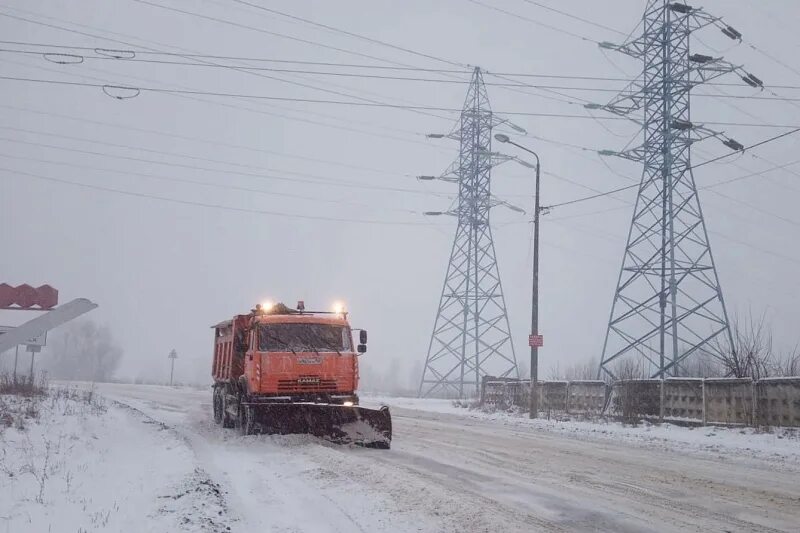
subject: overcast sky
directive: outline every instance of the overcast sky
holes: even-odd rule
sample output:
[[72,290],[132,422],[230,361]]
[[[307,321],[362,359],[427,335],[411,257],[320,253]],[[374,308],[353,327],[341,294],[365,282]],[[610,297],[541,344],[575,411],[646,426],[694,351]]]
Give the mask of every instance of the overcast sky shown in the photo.
[[[144,91],[133,99],[112,99],[99,88],[0,80],[0,282],[54,285],[63,301],[86,296],[101,305],[91,317],[110,326],[126,353],[121,376],[166,374],[170,349],[179,351],[176,372],[181,379],[205,379],[210,370],[211,325],[269,299],[327,309],[336,298],[347,302],[354,325],[370,330],[370,350],[361,363],[376,371],[396,367],[403,382],[424,362],[455,228],[453,218],[425,218],[421,212],[447,209],[456,190],[450,183],[419,183],[413,176],[441,173],[458,154],[453,141],[425,139],[424,133],[450,131],[457,113]],[[426,58],[227,1],[153,0],[190,13],[179,13],[132,0],[74,1],[7,0],[0,7],[0,33],[5,41],[107,49],[129,49],[280,60],[454,69],[464,74],[218,60],[226,64],[436,79],[430,82],[222,68],[88,58],[79,65],[75,57],[0,52],[1,76],[302,99],[370,101],[452,109],[462,107],[469,73],[462,65],[478,65],[490,72],[622,78],[634,77],[641,67],[632,60],[599,49],[593,41],[620,41],[639,23],[644,0],[533,2],[515,0],[369,1],[276,0],[263,5],[440,59]],[[700,192],[729,313],[767,312],[780,350],[798,343],[797,200],[800,196],[800,164]],[[541,221],[541,371],[599,356],[631,215],[633,191],[554,210]],[[485,76],[493,109],[530,132],[517,140],[540,153],[543,169],[542,204],[553,204],[629,184],[642,173],[637,165],[578,148],[617,149],[639,141],[634,124],[593,120],[581,106],[539,89],[509,90],[500,77]],[[800,86],[796,28],[800,7],[796,1],[734,2],[707,0],[701,5],[741,31],[746,42],[737,46],[713,28],[699,32],[691,48],[741,64],[771,86]],[[532,229],[526,217],[499,207],[492,214],[497,253],[518,358],[527,358]],[[693,99],[693,121],[741,123],[716,127],[747,146],[800,124],[799,102],[699,97]],[[700,187],[797,160],[798,138],[786,137],[746,154],[703,167],[694,175]],[[492,188],[500,197],[531,211],[533,183],[529,169],[507,163],[493,171]],[[559,92],[603,103],[614,93],[573,89],[620,89],[622,82],[515,77],[523,82],[572,87]],[[728,151],[713,140],[695,148],[695,163]],[[758,94],[747,86],[697,89],[697,93]],[[537,3],[590,19],[608,30],[547,10]],[[781,97],[800,98],[800,89],[773,88]],[[188,62],[185,58],[139,54],[136,58]],[[31,45],[2,44],[3,50],[45,50]],[[577,118],[541,117],[534,113],[581,115]],[[108,88],[116,97],[132,94]]]

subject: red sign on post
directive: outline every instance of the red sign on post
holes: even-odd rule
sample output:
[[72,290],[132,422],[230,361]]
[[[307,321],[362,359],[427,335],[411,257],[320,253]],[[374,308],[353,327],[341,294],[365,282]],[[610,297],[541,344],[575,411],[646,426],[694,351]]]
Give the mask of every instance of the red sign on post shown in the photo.
[[543,336],[541,335],[530,335],[529,338],[529,346],[532,347],[543,347]]

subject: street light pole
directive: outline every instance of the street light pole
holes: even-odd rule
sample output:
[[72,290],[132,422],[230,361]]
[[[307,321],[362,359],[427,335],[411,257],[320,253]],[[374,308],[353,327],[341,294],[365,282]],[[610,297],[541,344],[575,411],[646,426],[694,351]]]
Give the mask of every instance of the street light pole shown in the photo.
[[539,332],[538,323],[538,295],[539,291],[538,282],[539,246],[539,224],[541,208],[540,203],[540,161],[537,153],[511,140],[506,134],[496,134],[495,139],[500,142],[510,144],[536,157],[534,225],[532,284],[531,337],[529,341],[530,351],[531,382],[529,400],[529,416],[532,420],[538,416],[538,341]]

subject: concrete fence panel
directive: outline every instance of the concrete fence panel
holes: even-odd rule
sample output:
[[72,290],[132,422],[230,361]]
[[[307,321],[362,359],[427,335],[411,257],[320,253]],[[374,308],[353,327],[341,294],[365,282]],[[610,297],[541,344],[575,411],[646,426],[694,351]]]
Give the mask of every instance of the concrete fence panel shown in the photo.
[[790,377],[788,378],[767,378],[759,380],[755,386],[757,423],[761,425],[792,427],[800,427],[800,377]]
[[704,380],[705,408],[705,423],[736,424],[751,425],[753,421],[753,383],[751,378],[712,378]]
[[526,380],[519,380],[511,378],[499,378],[491,376],[484,376],[481,389],[481,404],[494,406],[504,409],[514,406],[524,407],[528,405],[530,382]]
[[567,399],[568,381],[548,381],[546,382],[539,382],[539,410],[543,412],[567,412]]
[[661,381],[656,379],[616,381],[612,386],[611,405],[611,413],[626,419],[633,419],[645,417],[660,417],[661,391]]
[[663,414],[664,418],[676,420],[688,420],[702,422],[704,412],[703,389],[703,378],[669,378],[664,381],[663,402]]
[[568,387],[567,412],[575,414],[598,414],[602,412],[605,406],[606,398],[606,384],[602,381],[570,381]]

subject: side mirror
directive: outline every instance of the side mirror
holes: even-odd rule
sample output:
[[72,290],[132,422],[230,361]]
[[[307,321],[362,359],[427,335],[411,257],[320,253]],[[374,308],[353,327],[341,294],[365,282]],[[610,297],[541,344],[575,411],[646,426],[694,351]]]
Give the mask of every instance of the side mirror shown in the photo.
[[359,333],[359,340],[360,344],[366,344],[367,342],[367,331],[362,329]]
[[367,350],[367,346],[364,344],[359,344],[357,347],[357,352],[360,354],[362,354],[366,352]]

